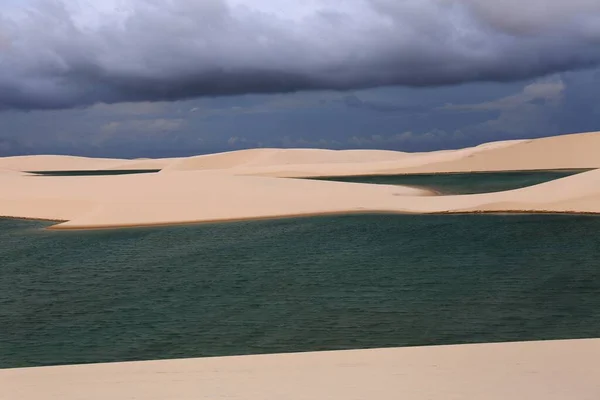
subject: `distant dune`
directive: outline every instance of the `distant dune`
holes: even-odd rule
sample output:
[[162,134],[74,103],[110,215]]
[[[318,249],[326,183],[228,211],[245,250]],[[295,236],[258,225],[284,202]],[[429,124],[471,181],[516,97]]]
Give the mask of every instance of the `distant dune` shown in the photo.
[[332,164],[337,165],[358,164],[366,167],[366,163],[374,163],[399,161],[412,156],[408,153],[380,150],[335,150],[313,149],[267,149],[253,149],[192,157],[181,160],[166,167],[169,170],[239,169],[255,169],[259,172],[261,167],[267,170],[280,168],[284,169],[290,166],[298,166],[308,168],[321,168],[325,169]]
[[414,173],[459,172],[482,171],[523,170],[551,169],[600,168],[600,159],[598,151],[600,147],[600,132],[576,134],[514,142],[508,146],[482,148],[483,151],[475,151],[465,157],[449,161],[437,161],[416,167],[392,169],[379,172],[386,173]]
[[34,156],[17,156],[0,158],[0,172],[4,171],[17,171],[21,172],[32,171],[52,171],[83,170],[140,169],[161,169],[178,159],[137,159],[133,160],[117,159],[92,158],[73,156],[51,155],[36,155]]
[[[587,133],[532,140],[495,142],[467,149],[421,153],[409,153],[373,150],[255,149],[183,158],[133,160],[103,159],[63,156],[28,156],[0,158],[0,216],[39,218],[66,221],[53,227],[59,229],[118,227],[340,213],[386,212],[395,213],[499,212],[600,212],[600,171],[595,170],[527,188],[495,193],[454,196],[434,196],[428,190],[396,186],[318,181],[287,178],[297,177],[476,171],[526,170],[600,167],[600,133]],[[158,174],[84,177],[48,177],[32,176],[20,171],[59,170],[72,170],[78,169],[163,169]]]
[[165,167],[169,170],[229,169],[239,174],[262,175],[283,177],[332,176],[384,174],[466,172],[553,169],[600,168],[600,159],[597,155],[600,148],[600,132],[593,132],[530,140],[498,141],[471,148],[423,153],[410,153],[375,150],[346,150],[340,151],[309,149],[257,149],[193,157],[182,159]]
[[0,158],[0,170],[26,171],[49,170],[73,170],[96,169],[107,169],[116,164],[124,162],[123,160],[115,159],[100,159],[74,156],[52,155],[37,155],[33,156],[17,156]]

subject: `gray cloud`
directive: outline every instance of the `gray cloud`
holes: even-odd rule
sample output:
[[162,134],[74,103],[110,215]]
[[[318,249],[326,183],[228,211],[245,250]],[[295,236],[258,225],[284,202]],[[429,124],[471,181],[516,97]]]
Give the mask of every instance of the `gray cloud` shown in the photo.
[[497,99],[480,103],[472,104],[447,104],[439,109],[441,110],[460,111],[497,111],[518,110],[522,111],[524,107],[531,105],[538,106],[551,105],[555,105],[561,100],[566,87],[563,81],[559,78],[555,77],[556,78],[537,81],[527,85],[523,88],[522,92]]
[[542,0],[493,2],[488,0],[346,0],[339,2],[328,0],[257,0],[250,2],[239,0],[105,0],[101,3],[88,0],[25,0],[5,5],[0,16],[0,109],[60,109],[102,103],[176,100],[196,97],[257,93],[276,93],[322,89],[343,90],[387,85],[430,86],[476,81],[507,81],[524,79],[556,72],[589,67],[600,63],[600,3],[596,0]]
[[397,104],[388,102],[364,100],[354,94],[344,96],[342,103],[349,107],[380,112],[394,112],[415,113],[424,112],[428,110],[426,107],[412,104]]

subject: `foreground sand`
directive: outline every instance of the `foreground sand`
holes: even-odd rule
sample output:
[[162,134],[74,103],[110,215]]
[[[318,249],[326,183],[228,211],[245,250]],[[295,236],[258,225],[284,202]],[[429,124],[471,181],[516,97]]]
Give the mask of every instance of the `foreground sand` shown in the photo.
[[195,359],[0,370],[0,398],[13,400],[54,399],[58,400],[93,399],[195,400],[200,399],[289,400],[343,399],[410,400],[440,399],[483,400],[529,399],[534,400],[600,400],[600,339],[592,340],[557,341],[403,348]]
[[[93,159],[62,156],[31,156],[0,158],[0,216],[46,219],[64,221],[53,228],[64,229],[120,227],[324,214],[378,212],[401,213],[490,212],[600,212],[600,169],[527,188],[498,193],[455,196],[433,196],[426,190],[398,186],[376,185],[293,179],[287,177],[412,172],[436,172],[526,169],[600,168],[600,133],[588,133],[525,141],[498,142],[461,150],[411,154],[391,151],[361,150],[342,151],[299,149],[257,149],[185,158],[146,160]],[[161,173],[119,176],[57,177],[35,176],[22,172],[36,170],[103,169],[137,169],[162,168]]]

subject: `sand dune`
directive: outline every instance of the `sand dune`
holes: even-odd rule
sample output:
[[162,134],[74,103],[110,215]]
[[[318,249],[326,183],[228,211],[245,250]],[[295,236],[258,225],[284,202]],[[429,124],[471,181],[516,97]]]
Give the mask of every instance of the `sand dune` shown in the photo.
[[600,396],[600,368],[597,361],[600,354],[600,340],[575,340],[452,346],[441,346],[349,351],[177,360],[0,370],[0,398],[15,400],[43,399],[47,400],[102,399],[186,400],[209,399],[270,400],[356,399],[399,400],[451,399],[472,400],[540,399],[547,400],[597,400]]
[[17,156],[0,158],[0,169],[16,171],[62,170],[76,170],[99,169],[105,169],[124,160],[114,159],[100,159],[83,157],[50,155],[38,155],[34,156]]
[[600,158],[597,153],[600,148],[600,132],[576,134],[516,142],[513,146],[495,148],[489,151],[481,152],[474,152],[466,157],[450,161],[433,162],[427,165],[407,168],[394,168],[378,172],[385,173],[405,173],[454,172],[485,171],[514,170],[559,169],[590,168],[600,168]]
[[[56,229],[92,228],[231,220],[334,213],[366,212],[417,213],[526,211],[535,212],[600,212],[600,169],[527,188],[497,193],[455,196],[433,196],[425,190],[395,186],[343,183],[282,178],[286,176],[367,174],[377,171],[395,171],[403,164],[403,171],[421,172],[427,170],[504,170],[516,166],[527,169],[568,168],[594,167],[600,164],[600,132],[525,141],[497,142],[461,150],[411,154],[386,151],[343,151],[300,149],[258,149],[187,158],[148,160],[89,159],[80,157],[48,156],[11,157],[0,160],[0,184],[4,189],[0,194],[0,215],[5,216],[64,220]],[[80,177],[49,177],[29,176],[17,171],[48,169],[136,169],[164,167],[162,173],[139,175]]]
[[600,132],[565,135],[556,137],[528,140],[498,141],[471,148],[423,153],[411,153],[371,150],[347,150],[339,151],[308,149],[257,149],[193,157],[169,165],[165,168],[169,170],[188,170],[227,169],[236,174],[259,175],[283,177],[332,176],[383,174],[459,172],[555,169],[600,168],[600,159],[597,155],[597,151],[600,147]]
[[53,171],[76,170],[99,170],[122,169],[160,169],[176,160],[177,159],[136,160],[93,158],[72,156],[54,155],[37,155],[33,156],[17,156],[0,158],[0,172],[4,170],[17,172],[32,171]]
[[[49,179],[46,186],[66,187],[59,192],[70,191],[69,186],[78,188],[79,196],[60,196],[51,201],[47,196],[43,202],[49,205],[47,219],[56,216],[69,221],[53,227],[57,229],[94,228],[118,226],[137,226],[176,223],[216,221],[338,213],[388,212],[397,213],[483,212],[498,211],[565,212],[600,212],[600,169],[527,188],[497,193],[450,196],[431,196],[426,191],[398,186],[315,181],[295,179],[241,176],[206,172],[183,172],[142,176],[107,177],[92,184],[85,182],[85,178],[75,177],[72,182],[53,182],[64,178]],[[38,211],[47,207],[39,203],[18,203],[22,213],[31,216],[30,206]],[[29,199],[39,199],[40,195],[22,194]],[[65,198],[72,203],[66,210],[62,205]],[[39,190],[40,184],[28,187],[34,191]]]
[[352,164],[357,163],[362,164],[386,161],[396,161],[411,156],[407,153],[382,150],[344,150],[340,151],[319,149],[251,149],[238,151],[191,157],[181,160],[166,167],[167,170],[195,170],[218,169],[233,169],[254,168],[258,170],[262,167],[267,169],[276,167],[328,165],[333,164]]
[[162,169],[179,160],[178,158],[170,158],[165,159],[145,160],[119,160],[119,162],[105,168],[108,170],[147,170]]
[[0,175],[0,183],[12,190],[0,193],[0,208],[2,215],[21,217],[67,220],[54,229],[91,228],[213,221],[334,213],[363,212],[437,213],[442,212],[499,211],[600,212],[600,169],[587,172],[523,189],[486,194],[447,196],[433,196],[425,190],[389,185],[376,185],[265,177],[239,176],[213,171],[184,171],[161,174],[85,177],[42,177],[14,174]]
[[286,177],[330,176],[383,174],[516,170],[591,168],[600,168],[600,158],[596,156],[600,145],[600,132],[593,132],[530,140],[498,141],[466,149],[438,151],[425,153],[410,153],[382,150],[337,150],[309,149],[253,149],[181,158],[124,160],[120,159],[101,159],[67,156],[21,156],[0,158],[0,170],[27,171],[52,170],[125,169],[162,169],[166,172],[177,171],[224,170],[235,174]]
[[70,220],[56,228],[95,227],[145,225],[297,215],[380,209],[385,210],[401,196],[415,197],[430,194],[425,190],[394,186],[359,184],[262,177],[243,177],[212,171],[181,171],[165,174],[156,174],[86,177],[50,177],[11,175],[0,177],[0,184],[12,189],[0,194],[0,215],[51,219]]
[[301,177],[363,175],[382,173],[386,171],[401,168],[413,168],[429,164],[460,160],[468,157],[475,153],[487,152],[491,150],[512,146],[522,141],[501,141],[466,149],[438,151],[427,153],[410,153],[382,150],[334,150],[312,149],[255,149],[198,156],[179,160],[166,166],[164,171],[183,170],[211,170],[222,169],[234,174],[282,177]]

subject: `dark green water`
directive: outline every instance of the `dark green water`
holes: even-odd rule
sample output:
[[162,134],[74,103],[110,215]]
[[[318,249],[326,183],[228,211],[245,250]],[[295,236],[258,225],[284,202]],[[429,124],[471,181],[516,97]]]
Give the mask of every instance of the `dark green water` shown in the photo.
[[475,173],[431,174],[407,175],[388,175],[317,178],[321,180],[328,180],[346,182],[413,186],[424,187],[434,190],[442,194],[470,194],[503,191],[526,187],[565,177],[588,170],[562,170],[528,171],[495,172]]
[[160,169],[132,169],[128,170],[84,170],[42,171],[26,171],[29,173],[45,176],[90,176],[125,175],[134,174],[155,173],[160,172]]
[[40,230],[48,223],[0,219],[0,368],[73,363],[396,346],[593,337],[600,337],[600,218],[589,216],[527,215],[498,216],[492,215],[419,216],[413,215],[357,215],[163,228],[61,232]]

